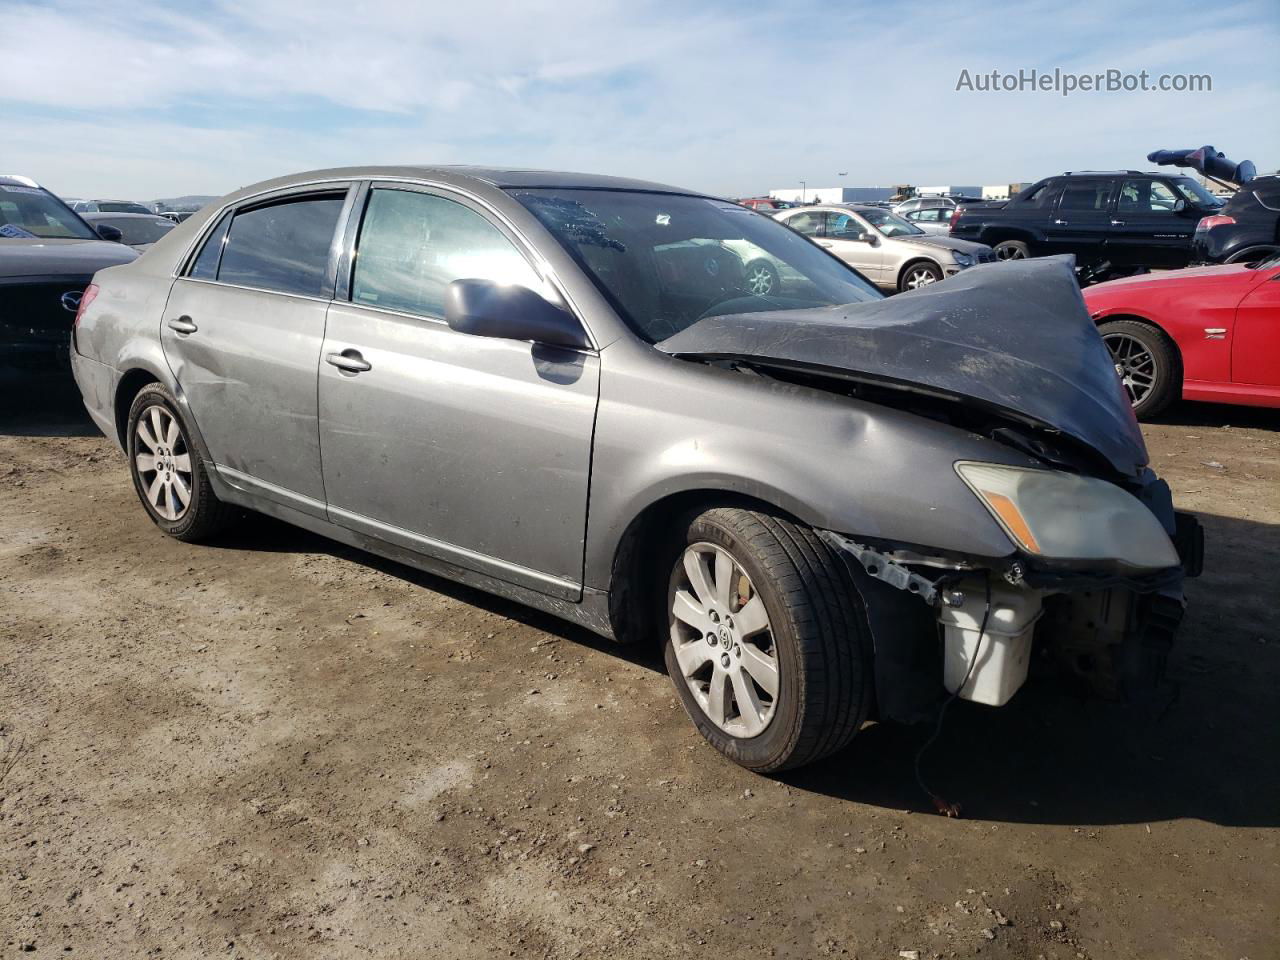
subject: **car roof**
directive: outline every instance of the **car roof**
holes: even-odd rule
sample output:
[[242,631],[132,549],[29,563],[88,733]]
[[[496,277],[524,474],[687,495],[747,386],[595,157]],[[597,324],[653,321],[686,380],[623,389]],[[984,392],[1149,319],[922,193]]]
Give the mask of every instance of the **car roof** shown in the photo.
[[704,196],[701,192],[643,180],[593,174],[531,169],[457,165],[403,165],[399,166],[363,166],[312,170],[258,183],[236,192],[245,194],[285,188],[316,181],[350,179],[400,179],[433,180],[460,185],[477,182],[500,188],[566,188],[641,191]]
[[115,219],[168,219],[159,214],[123,212],[99,211],[87,211],[79,215],[86,220]]

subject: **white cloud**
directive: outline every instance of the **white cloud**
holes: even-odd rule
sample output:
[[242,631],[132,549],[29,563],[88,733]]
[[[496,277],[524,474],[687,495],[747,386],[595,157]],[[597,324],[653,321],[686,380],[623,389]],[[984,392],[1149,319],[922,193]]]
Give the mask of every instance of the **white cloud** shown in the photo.
[[[149,196],[222,191],[279,173],[343,163],[421,161],[539,165],[637,175],[725,193],[752,192],[799,181],[864,183],[983,182],[1029,179],[1066,168],[1141,165],[1149,149],[1214,143],[1238,159],[1249,155],[1267,168],[1280,162],[1278,125],[1257,122],[1277,112],[1272,51],[1280,37],[1280,12],[1265,0],[1217,8],[1209,19],[1198,8],[1120,0],[1102,7],[1037,0],[1011,17],[976,21],[946,3],[712,6],[609,0],[516,4],[482,0],[448,5],[230,0],[185,13],[152,0],[121,6],[78,1],[37,6],[0,0],[8,43],[0,65],[0,104],[6,164],[70,193]],[[1213,94],[979,95],[954,92],[959,70],[1080,69],[1208,72],[1214,74]]]

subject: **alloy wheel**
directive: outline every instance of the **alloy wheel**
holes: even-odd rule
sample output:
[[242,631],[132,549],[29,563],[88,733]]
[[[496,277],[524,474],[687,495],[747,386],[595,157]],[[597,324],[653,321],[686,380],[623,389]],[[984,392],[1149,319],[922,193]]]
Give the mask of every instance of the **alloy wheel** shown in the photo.
[[137,419],[135,429],[135,466],[147,501],[158,516],[170,522],[180,519],[189,509],[192,498],[192,468],[190,451],[185,437],[177,420],[167,408],[158,404],[147,407]]
[[775,714],[779,688],[779,663],[769,615],[749,576],[727,550],[715,544],[702,542],[689,545],[681,556],[676,574],[669,619],[671,642],[684,681],[704,714],[725,733],[738,738],[752,738],[764,732]]
[[763,265],[756,265],[748,270],[746,278],[746,286],[749,293],[758,296],[764,296],[773,292],[775,278],[771,269]]
[[1133,406],[1140,404],[1155,389],[1157,378],[1155,359],[1149,349],[1138,339],[1123,333],[1108,333],[1103,338],[1111,354],[1117,372]]
[[1010,244],[998,244],[995,249],[995,254],[998,260],[1018,260],[1025,259],[1026,255],[1022,247]]
[[937,277],[933,271],[926,267],[916,267],[908,275],[905,285],[907,289],[916,289],[933,283],[937,281]]

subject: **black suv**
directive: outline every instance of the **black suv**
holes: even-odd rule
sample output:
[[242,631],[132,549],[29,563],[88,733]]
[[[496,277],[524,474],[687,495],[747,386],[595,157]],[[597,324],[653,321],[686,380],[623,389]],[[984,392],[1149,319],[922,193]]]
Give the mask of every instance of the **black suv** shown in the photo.
[[1224,207],[1201,220],[1196,228],[1192,244],[1192,258],[1194,262],[1213,263],[1247,263],[1261,260],[1280,252],[1280,176],[1265,176],[1250,180],[1228,199]]
[[1180,267],[1190,263],[1193,233],[1200,218],[1219,212],[1222,203],[1189,176],[1131,171],[1070,172],[1040,180],[1006,202],[966,205],[958,208],[951,221],[951,235],[992,245],[999,260],[1068,253],[1075,254],[1079,268],[1094,268],[1105,264],[1117,274],[1150,267]]
[[26,177],[0,176],[0,366],[46,366],[66,360],[74,317],[81,295],[98,269],[136,260],[137,252],[120,242],[120,231],[105,226],[96,231],[61,200]]

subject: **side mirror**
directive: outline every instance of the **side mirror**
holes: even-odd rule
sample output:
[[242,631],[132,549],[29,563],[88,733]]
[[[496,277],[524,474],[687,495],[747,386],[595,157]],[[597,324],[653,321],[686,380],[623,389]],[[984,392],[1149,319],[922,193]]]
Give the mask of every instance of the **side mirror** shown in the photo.
[[1187,209],[1187,201],[1182,198],[1177,198],[1173,207],[1174,212],[1180,213]]
[[117,228],[104,223],[96,225],[95,230],[101,239],[112,242],[123,242],[123,233]]
[[873,234],[864,231],[857,234],[856,238],[859,242],[863,242],[875,245],[876,240]]
[[554,346],[581,348],[589,346],[585,332],[575,317],[528,288],[480,279],[459,279],[450,282],[445,295],[445,319],[451,329],[471,335],[528,341]]

